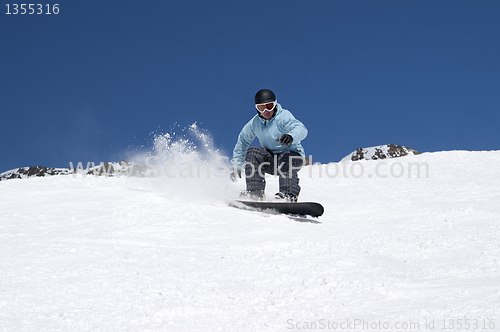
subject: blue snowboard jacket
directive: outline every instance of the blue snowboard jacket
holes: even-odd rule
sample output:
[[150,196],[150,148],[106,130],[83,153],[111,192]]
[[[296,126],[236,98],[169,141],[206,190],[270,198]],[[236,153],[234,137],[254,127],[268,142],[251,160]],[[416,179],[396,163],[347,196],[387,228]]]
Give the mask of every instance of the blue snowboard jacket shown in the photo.
[[[283,109],[278,102],[276,113],[274,117],[268,120],[264,119],[257,114],[244,126],[239,135],[237,143],[233,151],[233,158],[230,162],[240,170],[244,162],[246,151],[256,136],[259,140],[261,146],[275,154],[278,154],[287,151],[295,151],[305,157],[304,150],[300,142],[307,136],[308,129],[287,110]],[[293,136],[293,141],[291,145],[287,147],[280,144],[275,140],[286,134]]]

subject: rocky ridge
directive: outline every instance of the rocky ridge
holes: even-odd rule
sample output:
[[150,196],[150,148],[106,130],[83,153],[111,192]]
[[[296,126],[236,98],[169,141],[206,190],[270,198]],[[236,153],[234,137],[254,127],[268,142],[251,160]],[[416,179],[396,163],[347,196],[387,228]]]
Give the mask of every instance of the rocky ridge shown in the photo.
[[[18,168],[7,171],[0,174],[0,181],[15,179],[21,179],[35,177],[40,177],[62,175],[74,175],[76,174],[85,176],[89,175],[98,176],[115,176],[144,177],[148,176],[153,171],[145,165],[132,163],[126,160],[118,163],[109,162],[98,165],[90,164],[85,165],[79,164],[75,167],[61,168],[55,168],[39,166],[34,166]],[[342,161],[376,160],[402,157],[408,155],[417,155],[421,153],[410,148],[399,145],[390,144],[366,148],[359,148],[347,156],[342,159]]]
[[399,145],[390,144],[366,148],[359,148],[354,151],[350,154],[343,158],[342,161],[374,160],[387,159],[402,157],[409,155],[417,155],[421,154],[421,153],[411,148]]
[[0,174],[0,181],[15,179],[22,179],[36,177],[40,177],[62,175],[74,175],[76,174],[85,176],[89,175],[98,176],[122,176],[143,177],[147,176],[148,170],[147,166],[131,163],[127,161],[123,161],[119,163],[102,163],[96,166],[89,163],[85,166],[80,164],[73,168],[55,168],[39,166],[34,166],[18,168],[7,171]]

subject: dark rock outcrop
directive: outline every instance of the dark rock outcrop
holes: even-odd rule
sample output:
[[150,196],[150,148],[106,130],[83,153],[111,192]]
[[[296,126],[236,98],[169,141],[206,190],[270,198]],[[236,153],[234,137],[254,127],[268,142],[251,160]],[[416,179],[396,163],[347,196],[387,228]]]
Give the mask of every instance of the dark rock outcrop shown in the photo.
[[379,146],[367,148],[359,148],[341,160],[346,161],[371,160],[387,159],[401,157],[409,155],[417,155],[421,153],[411,148],[399,145],[392,144],[388,144]]

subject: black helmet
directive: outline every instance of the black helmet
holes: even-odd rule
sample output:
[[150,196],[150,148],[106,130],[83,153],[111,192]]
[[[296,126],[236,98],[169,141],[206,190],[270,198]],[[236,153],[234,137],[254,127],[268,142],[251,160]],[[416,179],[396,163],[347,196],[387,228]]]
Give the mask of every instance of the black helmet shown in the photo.
[[267,89],[263,89],[259,91],[258,91],[256,95],[255,96],[255,104],[262,104],[276,101],[276,97],[274,93],[271,90]]

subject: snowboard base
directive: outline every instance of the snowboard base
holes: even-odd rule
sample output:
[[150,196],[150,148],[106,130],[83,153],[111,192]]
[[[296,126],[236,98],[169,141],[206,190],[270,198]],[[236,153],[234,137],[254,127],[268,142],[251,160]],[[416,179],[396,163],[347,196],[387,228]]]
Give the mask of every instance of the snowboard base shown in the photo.
[[258,201],[235,200],[234,202],[236,203],[235,207],[239,207],[244,206],[248,207],[252,209],[264,212],[267,210],[274,211],[278,213],[283,214],[294,216],[303,216],[308,215],[314,217],[319,217],[324,213],[324,209],[322,205],[318,203],[314,202],[298,202],[294,203],[286,202]]

